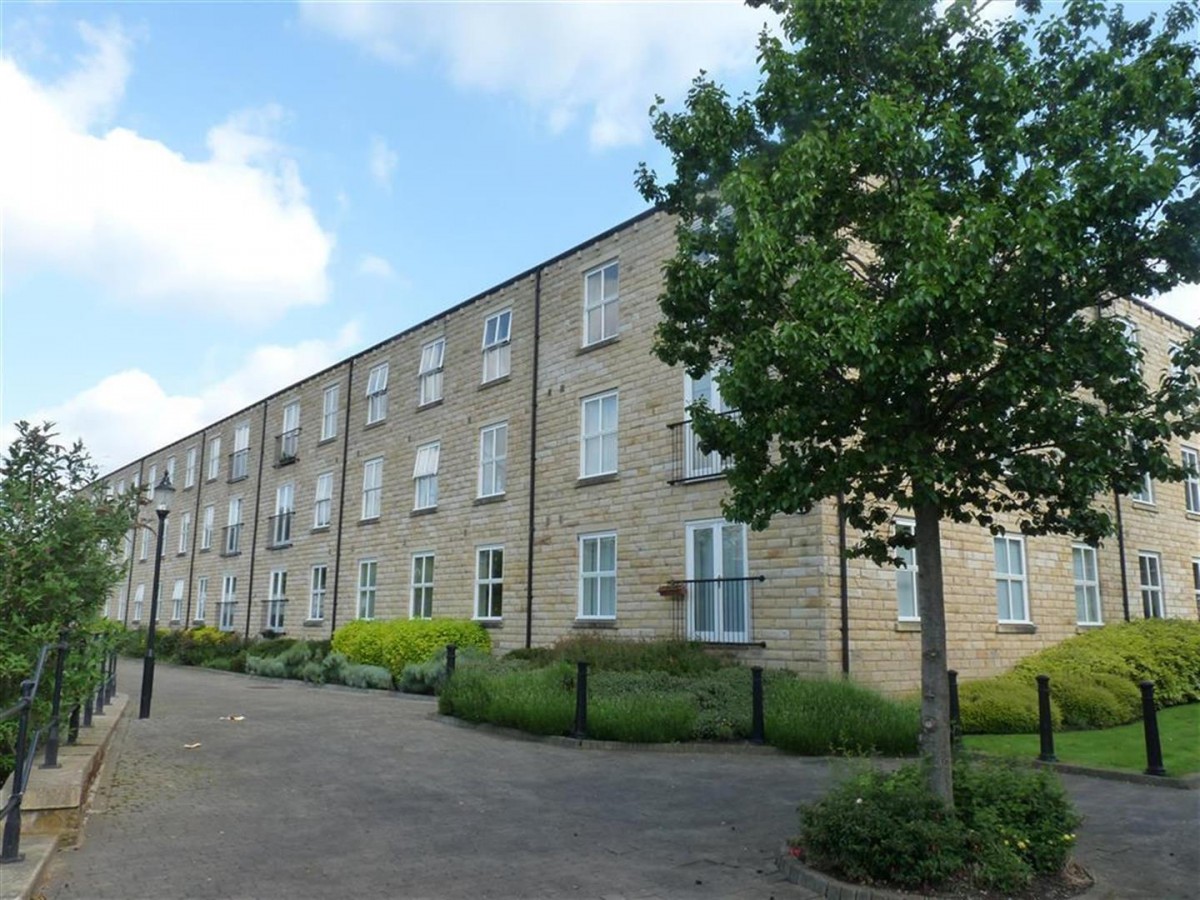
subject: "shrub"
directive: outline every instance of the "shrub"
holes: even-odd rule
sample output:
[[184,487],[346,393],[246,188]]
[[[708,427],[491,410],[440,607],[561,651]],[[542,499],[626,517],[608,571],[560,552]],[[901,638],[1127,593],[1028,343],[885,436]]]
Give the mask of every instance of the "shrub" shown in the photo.
[[398,679],[407,664],[427,662],[448,644],[456,644],[460,649],[473,648],[488,652],[491,648],[490,635],[477,621],[451,619],[414,619],[410,620],[355,620],[338,629],[332,640],[332,648],[346,655],[352,662],[381,666],[389,669]]
[[1084,633],[1024,659],[1015,668],[1013,672],[1031,680],[1038,674],[1049,674],[1053,684],[1062,675],[1073,674],[1089,677],[1099,674],[1116,675],[1136,686],[1142,680],[1154,681],[1156,688],[1156,702],[1162,707],[1200,700],[1200,622],[1180,619],[1147,619],[1110,625]]
[[1051,696],[1061,709],[1063,724],[1068,727],[1087,728],[1105,728],[1132,722],[1141,717],[1141,691],[1131,682],[1116,675],[1100,673],[1086,676],[1076,673],[1064,672],[1051,679]]
[[265,657],[275,657],[284,653],[297,643],[297,638],[272,638],[256,640],[249,646],[254,656]]
[[572,726],[574,715],[574,676],[570,666],[564,663],[537,669],[522,668],[487,663],[480,665],[469,665],[459,668],[439,696],[439,712],[476,722],[488,722],[540,734],[566,734]]
[[232,671],[232,666],[233,660],[229,657],[216,657],[201,661],[199,665],[208,668],[221,671]]
[[[1036,684],[1010,675],[966,683],[960,686],[960,714],[963,732],[971,734],[1036,733],[1040,727]],[[1051,706],[1052,725],[1057,729],[1063,723],[1061,710],[1052,693]]]
[[798,840],[807,861],[816,867],[853,881],[934,890],[950,881],[969,880],[975,887],[1010,892],[1026,887],[1034,875],[1059,872],[1068,858],[1079,819],[1054,773],[995,763],[971,763],[959,760],[955,768],[955,813],[950,815],[927,786],[924,768],[914,764],[889,774],[867,770],[842,783],[817,803],[801,808],[801,830]]
[[685,741],[692,738],[696,726],[697,711],[693,697],[686,694],[658,694],[647,696],[625,694],[615,696],[599,697],[589,702],[588,717],[588,736],[596,739],[643,743],[665,743]]
[[181,631],[167,628],[156,628],[156,657],[161,660],[174,662],[180,642]]
[[127,630],[117,638],[117,648],[120,655],[131,657],[140,657],[145,655],[147,629],[141,628]]
[[243,674],[246,670],[247,650],[243,647],[229,659],[229,671]]
[[393,690],[393,683],[391,673],[385,668],[379,666],[350,664],[345,667],[343,675],[344,684],[350,687],[385,690]]
[[344,684],[346,671],[350,664],[345,655],[338,652],[331,652],[320,662],[325,682],[333,684]]
[[915,753],[918,747],[919,715],[918,705],[912,700],[893,700],[852,682],[792,678],[769,672],[772,676],[764,687],[765,725],[769,743],[789,751],[813,756],[832,753],[905,755]]
[[242,641],[236,633],[224,632],[212,627],[204,626],[186,630],[180,633],[176,653],[176,661],[185,665],[207,665],[208,660],[232,657],[241,649]]
[[[422,663],[415,663],[405,666],[397,683],[397,688],[403,692],[430,695],[439,693],[446,683],[446,651],[444,647],[430,660]],[[456,665],[470,664],[491,658],[487,654],[470,646],[457,651]]]
[[309,660],[303,664],[299,671],[299,677],[306,682],[316,684],[321,684],[325,683],[325,670],[321,662],[314,660]]
[[284,678],[288,677],[286,666],[278,657],[262,657],[255,655],[247,655],[245,659],[245,670],[248,674],[274,678]]
[[551,648],[537,648],[509,653],[511,657],[528,659],[538,665],[543,665],[551,661],[564,661],[572,663],[582,660],[589,662],[591,669],[598,671],[617,671],[664,672],[681,675],[711,672],[731,664],[730,657],[716,654],[700,643],[677,640],[621,640],[585,634],[563,638]]

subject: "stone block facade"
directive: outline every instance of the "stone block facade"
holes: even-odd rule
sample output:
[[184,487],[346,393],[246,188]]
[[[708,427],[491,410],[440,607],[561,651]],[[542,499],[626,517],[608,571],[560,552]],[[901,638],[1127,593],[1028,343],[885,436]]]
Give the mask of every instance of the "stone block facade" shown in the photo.
[[[474,617],[489,627],[498,650],[546,644],[579,632],[634,638],[686,636],[730,647],[747,661],[829,676],[841,672],[891,692],[912,691],[919,679],[920,620],[902,613],[903,574],[859,559],[840,565],[837,511],[831,501],[802,516],[780,516],[762,533],[723,521],[721,460],[700,453],[685,423],[688,400],[702,394],[719,404],[719,388],[661,364],[652,353],[664,261],[674,252],[674,222],[652,210],[229,417],[105,476],[114,488],[156,482],[170,466],[174,485],[162,568],[160,625],[208,624],[248,635],[279,633],[319,639],[355,617]],[[998,614],[996,544],[988,531],[946,523],[943,533],[950,663],[968,679],[1003,670],[1021,657],[1090,627],[1147,614],[1196,617],[1200,608],[1200,511],[1190,513],[1184,484],[1154,484],[1144,500],[1104,498],[1121,506],[1123,532],[1098,548],[1077,548],[1069,538],[1008,536],[1022,575],[1004,580],[1021,602]],[[153,558],[156,517],[150,503],[128,547],[130,575],[108,601],[108,615],[132,625],[149,621]],[[1150,378],[1168,367],[1170,347],[1188,337],[1187,327],[1139,303],[1120,303],[1116,312],[1131,321]],[[1081,616],[1077,593],[1094,600]]]

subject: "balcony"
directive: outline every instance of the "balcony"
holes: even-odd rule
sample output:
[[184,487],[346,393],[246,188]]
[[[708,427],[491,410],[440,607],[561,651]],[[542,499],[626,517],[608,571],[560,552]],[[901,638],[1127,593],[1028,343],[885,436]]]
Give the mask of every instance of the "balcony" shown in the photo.
[[677,638],[715,644],[734,645],[762,645],[762,641],[754,641],[751,621],[754,583],[765,581],[764,575],[750,577],[673,580],[658,591],[672,603],[673,633]]
[[233,451],[229,456],[229,472],[228,483],[233,483],[244,479],[248,477],[249,448]]
[[296,428],[282,433],[275,438],[275,467],[281,467],[295,463],[298,456],[300,429]]
[[290,546],[292,542],[292,521],[295,513],[289,510],[269,517],[268,544],[268,549],[277,549]]
[[671,476],[668,480],[669,485],[708,480],[723,477],[726,467],[726,460],[717,452],[704,453],[700,447],[700,441],[693,430],[691,419],[667,425],[671,433],[672,456]]
[[227,557],[235,556],[240,554],[240,539],[242,528],[242,523],[235,524],[226,526],[222,529],[223,533],[220,556]]

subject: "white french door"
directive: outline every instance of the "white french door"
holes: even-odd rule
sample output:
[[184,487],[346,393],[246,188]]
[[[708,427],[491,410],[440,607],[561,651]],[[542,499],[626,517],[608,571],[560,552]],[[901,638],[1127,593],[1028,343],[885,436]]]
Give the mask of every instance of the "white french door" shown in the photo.
[[747,568],[745,525],[718,520],[686,523],[687,611],[688,634],[690,639],[715,642],[744,643],[750,640],[749,582]]

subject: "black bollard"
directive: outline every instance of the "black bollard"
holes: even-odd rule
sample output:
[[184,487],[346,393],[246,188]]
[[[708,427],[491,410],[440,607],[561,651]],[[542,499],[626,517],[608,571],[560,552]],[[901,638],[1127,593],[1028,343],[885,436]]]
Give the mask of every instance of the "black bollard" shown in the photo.
[[961,745],[962,737],[962,729],[957,678],[958,674],[956,670],[947,670],[949,693],[949,711],[952,742],[957,745]]
[[452,643],[446,646],[446,673],[447,681],[454,674],[456,667],[456,645]]
[[580,660],[577,664],[576,697],[576,710],[574,728],[571,736],[578,739],[585,739],[587,730],[587,673],[588,663]]
[[80,725],[80,707],[77,703],[72,708],[68,721],[67,745],[75,745],[78,739]]
[[760,745],[765,743],[763,691],[763,667],[754,665],[751,669],[752,679],[752,727],[749,739],[751,743]]
[[1144,774],[1155,776],[1163,776],[1167,775],[1164,765],[1154,697],[1154,683],[1148,680],[1140,682],[1142,701],[1143,720],[1147,760],[1147,767]]
[[23,707],[19,716],[17,740],[14,750],[14,769],[10,777],[12,802],[5,818],[2,842],[0,846],[0,863],[16,863],[22,861],[24,857],[19,848],[21,824],[21,802],[25,789],[27,744],[34,686],[34,681],[26,679],[21,685],[21,703]]
[[68,637],[70,633],[64,628],[60,633],[57,649],[54,687],[53,692],[51,716],[48,729],[45,756],[41,768],[59,768],[58,755],[60,740],[60,729],[62,688],[66,655],[69,649]]
[[1043,762],[1056,762],[1057,758],[1054,752],[1054,743],[1051,716],[1049,676],[1045,675],[1036,676],[1038,688],[1039,725],[1041,749],[1038,759]]
[[107,653],[108,661],[107,700],[111,703],[115,696],[116,690],[116,675],[117,653],[114,649]]
[[[99,678],[97,685],[95,699],[95,715],[104,715],[104,707],[107,697],[107,693],[105,685],[105,679],[107,664],[106,653],[101,649],[98,674]],[[100,645],[102,639],[98,634],[95,640],[96,645]]]

